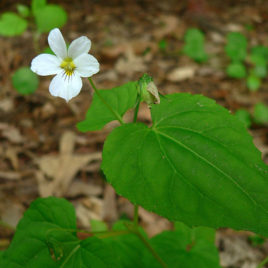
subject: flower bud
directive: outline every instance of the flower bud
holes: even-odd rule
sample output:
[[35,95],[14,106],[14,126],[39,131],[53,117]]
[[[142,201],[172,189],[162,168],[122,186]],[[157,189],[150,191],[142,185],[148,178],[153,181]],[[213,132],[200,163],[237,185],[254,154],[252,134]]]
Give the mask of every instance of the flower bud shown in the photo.
[[141,99],[141,101],[145,101],[148,105],[150,108],[152,105],[153,104],[160,104],[160,99],[157,87],[156,86],[153,81],[152,77],[146,74],[144,74],[139,80],[138,84],[138,88]]

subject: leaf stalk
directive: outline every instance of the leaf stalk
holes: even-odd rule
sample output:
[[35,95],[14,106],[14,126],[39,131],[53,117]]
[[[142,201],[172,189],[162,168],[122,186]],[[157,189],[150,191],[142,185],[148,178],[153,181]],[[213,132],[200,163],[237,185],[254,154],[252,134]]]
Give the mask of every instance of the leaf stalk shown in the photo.
[[124,122],[121,116],[111,107],[109,103],[106,102],[106,101],[100,93],[100,92],[95,85],[92,79],[89,77],[88,79],[91,85],[94,90],[94,91],[98,96],[100,99],[104,104],[111,112],[116,118],[120,123],[122,126],[124,123]]

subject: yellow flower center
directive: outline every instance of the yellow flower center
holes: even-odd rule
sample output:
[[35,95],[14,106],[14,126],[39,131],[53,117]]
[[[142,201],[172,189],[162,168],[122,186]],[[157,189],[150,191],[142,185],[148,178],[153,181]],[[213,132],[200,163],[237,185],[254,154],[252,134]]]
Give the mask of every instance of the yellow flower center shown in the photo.
[[73,73],[76,67],[72,59],[73,58],[66,57],[68,58],[65,58],[62,62],[60,66],[63,70],[64,68],[65,73],[67,76],[71,76]]

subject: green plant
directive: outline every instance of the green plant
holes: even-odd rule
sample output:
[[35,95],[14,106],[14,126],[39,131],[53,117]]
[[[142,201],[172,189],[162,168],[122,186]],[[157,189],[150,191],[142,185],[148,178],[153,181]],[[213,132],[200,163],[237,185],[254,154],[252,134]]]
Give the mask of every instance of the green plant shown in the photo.
[[233,63],[229,64],[226,71],[228,75],[229,76],[233,78],[242,78],[246,77],[246,68],[243,63],[237,62],[231,62]]
[[254,114],[253,112],[254,120],[255,122],[259,124],[268,124],[268,106],[263,103],[257,103],[254,108]]
[[241,34],[237,32],[232,32],[227,35],[227,43],[225,47],[225,51],[228,56],[231,60],[231,63],[227,66],[227,70],[226,71],[228,75],[229,76],[233,78],[242,78],[246,77],[246,68],[243,63],[246,57],[247,53],[247,41],[244,35]]
[[[227,43],[225,47],[225,51],[228,57],[231,59],[231,63],[227,67],[226,72],[228,76],[233,78],[240,79],[246,77],[246,82],[247,86],[250,91],[257,91],[261,85],[261,79],[266,77],[267,73],[268,48],[263,46],[258,46],[252,47],[251,52],[248,56],[247,53],[247,41],[244,35],[236,32],[232,32],[227,35]],[[251,67],[248,71],[244,63],[247,56]]]
[[28,24],[27,20],[18,16],[17,14],[10,12],[5,12],[7,13],[2,14],[0,18],[0,35],[5,36],[13,36],[22,34],[26,29]]
[[47,4],[45,0],[32,0],[31,9],[27,6],[19,4],[17,5],[18,15],[16,13],[8,12],[2,14],[0,20],[0,35],[5,36],[11,36],[20,35],[26,30],[28,25],[31,20],[32,16],[33,16],[36,23],[37,31],[38,33],[48,32],[56,27],[62,27],[66,23],[67,19],[67,15],[63,8],[58,5]]
[[199,63],[207,61],[208,57],[207,53],[205,52],[204,41],[204,34],[199,30],[195,28],[190,28],[192,29],[188,29],[184,37],[185,45],[182,52],[197,62],[199,62]]
[[257,91],[261,85],[261,79],[266,77],[267,75],[267,70],[268,52],[268,48],[263,46],[256,46],[251,49],[251,52],[249,58],[250,62],[252,67],[251,66],[250,74],[247,79],[247,83],[248,87],[251,91]]
[[247,53],[247,41],[245,37],[245,36],[240,33],[236,32],[232,32],[227,34],[227,43],[225,47],[225,51],[227,55],[228,55],[232,62],[241,62],[245,60]]
[[253,92],[253,91],[257,91],[259,88],[261,84],[261,82],[260,78],[255,75],[253,73],[251,74],[247,77],[246,83],[249,90]]
[[42,33],[44,32],[48,32],[54,28],[57,27],[61,27],[66,23],[67,19],[67,15],[65,11],[59,6],[50,4],[36,9],[34,14],[37,27],[38,31]]
[[30,10],[28,6],[22,4],[18,4],[17,6],[17,10],[20,16],[24,17],[28,17],[30,14]]
[[[47,4],[47,0],[32,0],[31,4],[31,8],[25,5],[19,4],[17,6],[18,16],[16,13],[8,12],[2,14],[0,18],[0,35],[9,37],[23,34],[27,28],[30,23],[31,25],[33,17],[34,19],[36,29],[34,31],[33,36],[33,40],[34,46],[37,52],[39,51],[39,44],[38,44],[41,33],[49,32],[51,30],[56,27],[62,27],[66,23],[67,19],[67,14],[61,6],[57,5]],[[12,79],[12,83],[14,87],[20,94],[25,95],[33,93],[37,89],[39,82],[38,77],[27,67],[22,67],[13,74]],[[46,53],[51,53],[50,51],[46,51]]]
[[12,77],[12,82],[13,86],[20,94],[25,95],[32,94],[37,89],[39,84],[39,80],[37,75],[31,71],[29,67],[22,67],[15,72]]
[[[56,55],[37,56],[32,62],[32,70],[42,75],[59,74],[69,79],[55,83],[54,77],[50,85],[50,90],[53,95],[62,97],[68,101],[79,93],[83,83],[76,76],[87,77],[94,91],[93,100],[85,119],[76,126],[81,131],[93,131],[100,130],[109,122],[117,120],[120,125],[111,131],[104,144],[101,167],[107,180],[115,189],[117,193],[129,199],[134,205],[134,216],[132,221],[117,221],[110,230],[105,223],[93,221],[91,230],[77,230],[74,207],[67,201],[56,197],[39,198],[33,202],[20,221],[10,247],[0,255],[0,266],[12,268],[26,267],[30,268],[49,267],[53,268],[92,267],[162,267],[213,268],[219,267],[219,257],[214,242],[215,230],[210,228],[229,227],[238,230],[249,230],[265,237],[268,237],[268,206],[267,202],[268,190],[268,168],[263,161],[243,123],[214,101],[201,95],[182,93],[170,94],[160,97],[151,76],[144,74],[139,81],[132,81],[120,86],[106,90],[99,90],[89,76],[99,71],[97,60],[88,54],[91,42],[84,36],[73,41],[67,51],[59,30],[55,29],[50,34],[49,38],[51,48]],[[163,216],[174,222],[174,230],[163,232],[150,239],[139,225],[139,206]],[[152,122],[149,126],[137,121],[140,102],[146,102],[151,113]],[[134,110],[132,123],[124,122],[123,116],[130,109]],[[77,237],[78,232],[88,233],[88,237],[82,240]]]

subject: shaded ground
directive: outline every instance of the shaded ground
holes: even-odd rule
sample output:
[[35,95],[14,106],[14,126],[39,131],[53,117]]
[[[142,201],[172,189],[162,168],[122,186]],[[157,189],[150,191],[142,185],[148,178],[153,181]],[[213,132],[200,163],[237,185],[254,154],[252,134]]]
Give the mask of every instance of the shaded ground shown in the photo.
[[[216,100],[220,104],[233,111],[243,107],[252,112],[254,104],[260,101],[268,103],[268,80],[264,79],[260,91],[250,94],[243,80],[234,80],[227,77],[224,71],[229,59],[224,55],[225,35],[231,31],[240,31],[246,35],[250,45],[262,44],[268,46],[268,1],[225,1],[199,1],[195,0],[183,1],[114,1],[103,1],[53,1],[60,3],[68,11],[69,17],[68,23],[62,30],[66,40],[70,41],[81,35],[87,35],[92,41],[91,53],[101,62],[101,72],[93,77],[99,88],[113,87],[127,81],[138,79],[145,71],[153,76],[156,83],[162,93],[183,92],[201,93]],[[75,127],[76,123],[83,119],[91,100],[91,89],[86,80],[81,94],[66,105],[64,100],[51,97],[48,92],[49,78],[42,78],[39,89],[33,95],[25,97],[19,96],[11,85],[10,75],[19,67],[29,65],[32,58],[36,55],[32,41],[32,32],[30,28],[22,37],[12,38],[0,38],[0,191],[0,210],[1,220],[14,227],[31,201],[40,196],[54,195],[68,198],[75,205],[80,227],[89,228],[89,219],[104,219],[109,222],[113,222],[124,214],[132,218],[132,205],[124,198],[116,196],[112,188],[105,184],[99,172],[102,145],[105,138],[116,123],[109,124],[104,131],[84,134],[78,132]],[[217,242],[221,251],[222,266],[227,267],[253,267],[268,254],[268,244],[258,247],[251,246],[247,241],[248,233],[222,229],[218,234]],[[197,27],[206,33],[206,48],[210,56],[208,63],[199,65],[180,53],[183,44],[183,35],[188,27]],[[141,209],[139,217],[150,236],[172,226],[168,221]],[[268,130],[266,126],[254,125],[250,129],[257,147],[262,151],[264,160],[268,161]],[[0,226],[0,246],[6,247],[13,233],[12,229]],[[6,0],[0,2],[0,11],[15,10],[15,2]],[[139,115],[141,121],[149,122],[151,117],[145,105]],[[43,35],[39,43],[42,49],[47,46],[47,35]],[[158,43],[164,39],[168,45],[165,51],[159,50]],[[253,30],[247,30],[249,24]]]

